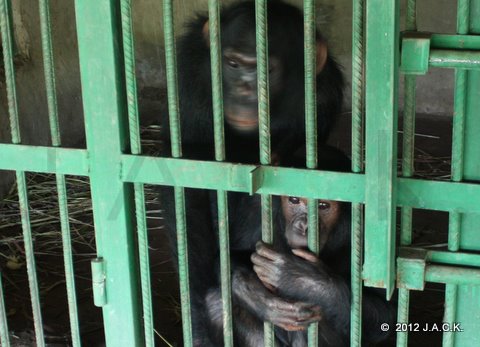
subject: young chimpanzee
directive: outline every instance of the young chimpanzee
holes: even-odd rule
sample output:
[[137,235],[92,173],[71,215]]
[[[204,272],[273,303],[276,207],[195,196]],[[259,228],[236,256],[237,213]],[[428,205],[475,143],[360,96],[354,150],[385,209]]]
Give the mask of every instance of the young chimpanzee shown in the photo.
[[[221,33],[223,84],[223,102],[224,106],[226,151],[228,161],[248,163],[258,163],[258,102],[255,27],[255,1],[246,1],[229,6],[221,11]],[[304,29],[303,16],[300,10],[281,1],[269,1],[267,10],[268,24],[270,111],[272,150],[279,155],[288,148],[296,148],[304,143],[305,134],[304,125]],[[178,45],[178,72],[180,115],[183,145],[207,144],[213,148],[213,134],[211,76],[209,38],[209,22],[207,17],[200,16],[190,24]],[[337,64],[328,53],[325,39],[317,31],[317,90],[318,134],[320,141],[326,138],[335,116],[339,113],[342,105],[344,83],[342,74]],[[163,120],[164,139],[168,140],[169,136],[168,117]],[[231,149],[232,144],[236,148],[243,148],[242,152]]]
[[[300,197],[275,197],[274,210],[275,245],[270,246],[258,241],[256,251],[248,258],[248,250],[232,252],[232,286],[234,318],[234,334],[236,345],[245,346],[263,346],[263,321],[269,321],[278,327],[275,332],[277,346],[307,346],[307,342],[305,329],[311,322],[319,321],[319,346],[349,346],[350,310],[350,204],[335,201],[319,200],[318,212],[319,222],[320,257],[307,250],[308,222],[306,200]],[[388,335],[380,330],[380,324],[384,322],[391,323],[394,318],[394,307],[384,300],[385,294],[376,289],[365,288],[363,298],[363,336],[364,344],[380,342]],[[213,339],[218,346],[222,344],[222,317],[220,293],[219,288],[213,288],[208,291],[206,298]],[[341,152],[329,147],[322,147],[319,152],[319,161],[321,169],[344,171],[349,170],[349,161]],[[246,220],[241,227],[248,228],[260,238],[260,220],[252,214],[250,218],[250,226]],[[258,199],[249,198],[242,201],[246,205],[236,211],[257,211]],[[297,158],[288,161],[288,166],[302,167],[305,159],[302,155],[300,162]]]

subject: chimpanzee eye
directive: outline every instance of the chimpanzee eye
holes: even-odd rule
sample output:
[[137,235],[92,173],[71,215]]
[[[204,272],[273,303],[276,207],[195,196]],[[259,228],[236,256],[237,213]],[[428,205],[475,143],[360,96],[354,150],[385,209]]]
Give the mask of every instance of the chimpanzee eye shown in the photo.
[[298,204],[300,203],[300,199],[296,197],[289,197],[289,202],[293,204]]
[[234,60],[229,59],[228,61],[228,65],[233,68],[238,68],[239,64]]
[[318,206],[320,211],[321,210],[326,210],[330,208],[330,204],[327,202],[323,201],[319,201]]

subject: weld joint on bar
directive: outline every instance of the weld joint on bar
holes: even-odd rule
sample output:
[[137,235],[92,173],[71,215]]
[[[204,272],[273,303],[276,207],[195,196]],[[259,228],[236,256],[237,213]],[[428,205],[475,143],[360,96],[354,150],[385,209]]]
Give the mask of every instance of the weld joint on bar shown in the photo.
[[250,170],[249,176],[250,178],[248,188],[249,186],[249,194],[252,195],[258,191],[263,185],[264,181],[265,173],[263,166],[258,166],[251,171]]
[[102,257],[91,260],[92,280],[92,287],[93,291],[94,305],[98,307],[102,307],[107,304],[106,289],[106,277],[104,260]]

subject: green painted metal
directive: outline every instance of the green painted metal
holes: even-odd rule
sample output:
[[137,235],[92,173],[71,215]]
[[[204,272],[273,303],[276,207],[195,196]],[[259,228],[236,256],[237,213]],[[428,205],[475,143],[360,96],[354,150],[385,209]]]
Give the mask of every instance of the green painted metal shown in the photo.
[[[217,161],[225,161],[224,127],[223,100],[222,79],[222,63],[220,31],[220,4],[218,0],[209,0],[209,21],[210,43],[210,49],[212,80],[212,96],[214,124],[215,156]],[[221,284],[222,297],[224,346],[233,346],[232,304],[231,293],[230,247],[229,242],[228,213],[228,207],[227,192],[222,190],[217,191],[218,221],[220,256]]]
[[[34,254],[33,242],[29,214],[28,194],[25,173],[17,170],[16,174],[18,195],[21,217],[27,271],[34,324],[36,343],[38,347],[45,346],[39,291]],[[14,65],[13,60],[13,29],[11,17],[11,5],[9,0],[2,0],[0,3],[0,25],[2,37],[3,57],[7,94],[9,116],[12,141],[15,144],[19,144],[21,140],[19,125]]]
[[107,346],[137,346],[145,344],[142,332],[141,306],[139,300],[138,271],[135,259],[134,224],[132,220],[133,210],[133,185],[122,182],[119,173],[121,169],[121,154],[127,149],[128,135],[126,127],[127,116],[125,100],[126,96],[118,41],[120,37],[120,8],[117,1],[76,0],[75,4],[83,103],[90,170],[90,179],[96,236],[97,254],[104,262],[106,280],[105,285],[107,302],[103,307],[104,327]]
[[[59,206],[64,262],[66,284],[72,344],[75,347],[81,346],[77,303],[75,287],[74,267],[70,231],[65,176],[56,174],[56,182]],[[53,54],[50,19],[49,0],[42,0],[39,2],[43,60],[46,88],[50,130],[52,145],[58,148],[61,144],[57,105]]]
[[13,56],[13,48],[14,44],[13,39],[11,6],[10,0],[2,0],[0,3],[0,26],[2,39],[3,57],[3,61],[5,72],[5,77],[7,92],[7,96],[9,117],[9,121],[11,129],[12,143],[17,144],[21,142],[20,130],[19,129],[18,106],[16,92],[15,74]]
[[473,183],[455,183],[435,181],[428,181],[405,178],[398,178],[398,192],[397,201],[399,206],[410,206],[416,208],[445,211],[468,212],[478,213],[477,209],[474,205],[480,200],[480,185]]
[[[426,260],[426,251],[422,249],[408,248],[402,248],[397,263],[398,267],[397,276],[398,287],[402,289],[413,290],[424,290],[425,282]],[[398,321],[401,323],[407,323],[402,321]]]
[[[269,165],[271,161],[270,122],[269,88],[268,45],[267,3],[267,0],[255,0],[256,29],[257,67],[257,79],[259,128],[260,150],[260,161],[262,165]],[[268,195],[261,195],[261,202],[262,230],[262,241],[269,243],[273,243],[272,203],[272,198]],[[268,322],[264,322],[264,346],[274,346],[274,332],[273,325]]]
[[[132,154],[141,154],[141,149],[139,119],[137,97],[137,92],[135,70],[135,52],[133,36],[132,13],[132,5],[130,0],[121,0],[121,17],[122,27],[123,49],[125,72],[126,94],[130,140],[130,146]],[[135,183],[134,188],[135,210],[137,230],[139,255],[141,286],[143,321],[145,344],[147,347],[154,346],[154,335],[150,270],[148,239],[145,205],[144,187],[142,183]]]
[[426,260],[429,262],[443,264],[447,264],[463,266],[480,267],[480,255],[478,254],[457,252],[435,251],[427,251]]
[[8,326],[7,322],[6,309],[4,299],[4,297],[2,279],[2,274],[0,271],[0,342],[1,346],[6,347],[10,347],[10,342]]
[[107,303],[106,284],[105,261],[101,258],[96,258],[91,261],[92,281],[92,287],[93,293],[94,305],[98,307],[104,307]]
[[396,209],[395,202],[396,198],[397,108],[396,98],[397,94],[399,50],[398,40],[399,34],[399,1],[370,0],[366,4],[366,145],[365,228],[365,260],[363,274],[366,285],[387,288],[387,297],[391,297],[394,287],[395,275],[395,241]]
[[[457,266],[427,265],[425,273],[425,277],[426,281],[438,283],[446,283],[450,285],[454,284],[457,285],[468,285],[470,290],[476,292],[477,288],[471,286],[480,286],[480,269],[461,268]],[[468,344],[461,344],[461,342],[455,341],[460,346],[466,346],[476,342],[477,337],[475,337],[473,330],[470,330],[469,334],[473,334],[468,338]],[[457,314],[456,320],[463,322],[471,322],[474,318],[471,316],[473,311],[469,311],[469,319],[462,320]],[[461,290],[459,290],[457,300],[457,309],[459,309],[461,305],[459,301],[462,296]],[[472,302],[467,303],[471,309],[472,307]],[[467,288],[458,288],[462,290]],[[470,338],[474,337],[473,340]]]
[[[480,119],[477,114],[480,107],[480,74],[478,70],[466,72],[464,88],[465,92],[465,116],[463,148],[464,152],[463,161],[463,179],[470,180],[480,180],[480,168],[479,157],[480,139],[478,139],[478,131],[480,131]],[[455,346],[480,345],[480,337],[477,332],[480,324],[480,287],[477,282],[475,286],[467,285],[459,285],[457,291],[457,301],[455,309],[454,320],[462,322],[463,332],[454,334]],[[459,248],[463,250],[480,250],[480,238],[477,227],[480,222],[480,214],[462,214],[458,223],[460,227]],[[457,10],[459,24],[458,30],[460,34],[467,33],[474,35],[480,35],[480,0],[475,0],[465,1],[464,6],[468,6],[468,16],[461,18]],[[465,274],[473,276],[473,274]]]
[[[355,174],[364,171],[363,158],[364,132],[364,50],[364,14],[365,0],[353,0],[352,49],[352,170]],[[363,284],[362,279],[363,249],[363,206],[358,203],[353,203],[352,206],[351,275],[351,317],[350,340],[352,346],[361,346],[362,332],[362,291]]]
[[[412,177],[414,173],[414,154],[415,132],[416,100],[416,76],[405,76],[404,83],[404,104],[403,127],[402,169],[402,177]],[[411,244],[412,240],[412,208],[408,207],[401,207],[401,221],[400,244],[403,246]],[[409,321],[409,310],[410,294],[408,289],[404,288],[399,288],[397,314],[397,322],[406,323]],[[416,0],[407,0],[406,23],[405,28],[411,32],[416,32],[417,28],[417,21]],[[396,343],[397,347],[406,347],[408,344],[408,331],[399,331],[397,334],[397,339]],[[402,66],[405,59],[405,41],[402,44],[402,56],[400,70],[402,70]],[[425,39],[420,39],[424,46],[427,43]],[[425,47],[420,52],[425,52]],[[427,57],[427,69],[428,67],[428,55]],[[430,45],[430,39],[427,44]],[[422,57],[421,61],[425,61]]]
[[[168,103],[171,140],[171,146],[172,156],[175,158],[181,157],[182,153],[178,90],[176,65],[176,54],[174,26],[173,19],[173,8],[171,0],[163,0],[163,14],[165,45],[167,83]],[[180,283],[180,294],[182,314],[182,324],[184,345],[188,347],[193,346],[192,335],[192,325],[190,301],[188,252],[185,201],[185,195],[184,188],[176,186],[174,191],[177,237],[178,261],[178,268]]]
[[480,50],[480,36],[476,35],[459,35],[437,34],[431,34],[431,47],[438,49],[455,49],[476,50]]
[[402,41],[401,58],[401,62],[400,69],[402,73],[409,74],[415,74],[420,75],[428,73],[430,50],[430,35],[419,35],[415,33],[413,34],[405,35]]
[[480,52],[476,51],[458,51],[448,50],[432,49],[430,52],[429,62],[429,66],[434,67],[449,68],[453,68],[473,70],[480,70]]
[[[316,105],[317,101],[316,90],[316,27],[315,4],[315,0],[306,0],[304,3],[304,45],[305,89],[305,119],[306,141],[306,167],[310,169],[317,169],[317,150],[318,146],[317,141],[317,109]],[[318,201],[315,199],[308,199],[308,246],[311,251],[318,255],[319,253],[319,244],[318,227],[319,223],[318,210]],[[308,328],[308,347],[318,346],[318,323],[313,323]]]
[[33,172],[54,173],[65,175],[74,175],[87,176],[89,173],[88,154],[86,150],[49,147],[31,146],[16,144],[0,144],[1,169],[6,170],[16,170]]

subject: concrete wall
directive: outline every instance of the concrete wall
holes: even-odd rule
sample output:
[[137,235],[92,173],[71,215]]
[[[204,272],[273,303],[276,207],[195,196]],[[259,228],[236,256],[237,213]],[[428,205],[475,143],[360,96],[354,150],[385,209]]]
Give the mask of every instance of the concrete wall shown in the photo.
[[[16,65],[17,91],[21,124],[22,142],[26,144],[50,145],[45,94],[37,2],[30,0],[12,1],[15,27],[15,38],[17,46]],[[57,84],[58,104],[63,142],[65,146],[83,147],[84,136],[79,69],[76,40],[74,0],[51,0],[51,15]],[[161,0],[133,0],[134,21],[140,109],[143,118],[147,123],[158,119],[159,106],[165,99],[165,81]],[[343,66],[345,74],[350,81],[351,71],[351,0],[317,0],[318,25],[329,41],[329,48]],[[453,75],[451,71],[433,71],[418,79],[418,112],[442,115],[450,115],[452,111],[452,98]],[[456,7],[455,2],[448,0],[426,0],[418,2],[418,12],[419,30],[449,33],[455,32],[455,23]],[[177,26],[177,33],[181,34],[183,25],[197,11],[206,12],[207,0],[176,0],[174,9]],[[0,81],[0,142],[10,142],[5,86],[3,77]],[[3,172],[0,176],[0,195],[7,180]],[[345,110],[349,110],[350,100],[348,90]],[[301,6],[302,0],[289,0],[290,3]],[[225,0],[225,4],[233,2]],[[406,7],[403,0],[402,8]]]

